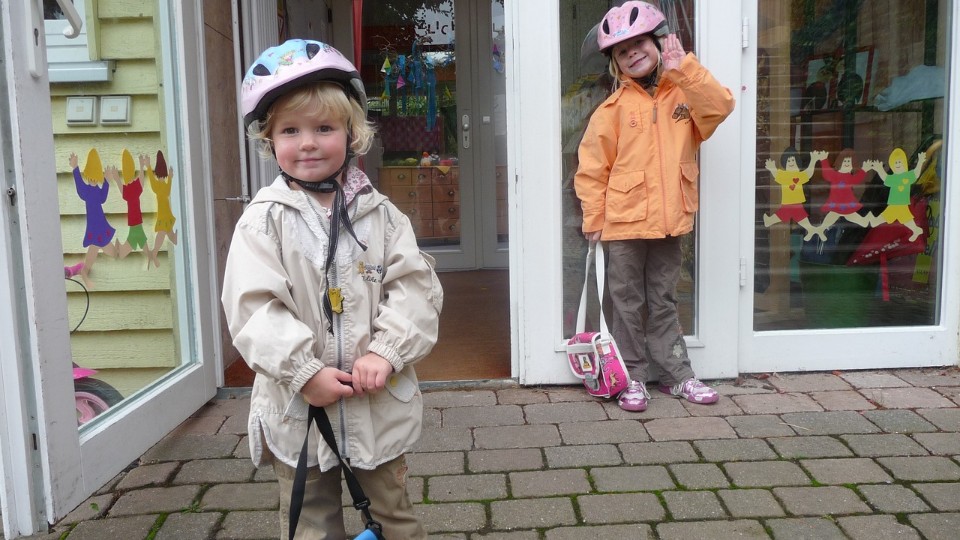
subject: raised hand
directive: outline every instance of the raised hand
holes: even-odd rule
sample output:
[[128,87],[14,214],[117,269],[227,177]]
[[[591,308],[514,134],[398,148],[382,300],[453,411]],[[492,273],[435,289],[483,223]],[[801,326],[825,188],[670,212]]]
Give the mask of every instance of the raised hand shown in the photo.
[[686,54],[679,40],[675,34],[669,34],[664,40],[662,44],[663,46],[661,54],[664,70],[679,69],[680,64]]

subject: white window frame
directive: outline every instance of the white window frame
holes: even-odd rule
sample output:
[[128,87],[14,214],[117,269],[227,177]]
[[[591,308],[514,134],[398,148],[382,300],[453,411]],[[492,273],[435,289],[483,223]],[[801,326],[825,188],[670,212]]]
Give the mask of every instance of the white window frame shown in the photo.
[[98,59],[90,48],[92,17],[88,15],[87,6],[88,0],[72,0],[75,8],[81,17],[82,25],[78,36],[69,39],[64,33],[70,26],[69,20],[44,20],[44,30],[47,48],[48,73],[50,82],[54,83],[67,82],[85,82],[108,81],[112,78],[113,62]]

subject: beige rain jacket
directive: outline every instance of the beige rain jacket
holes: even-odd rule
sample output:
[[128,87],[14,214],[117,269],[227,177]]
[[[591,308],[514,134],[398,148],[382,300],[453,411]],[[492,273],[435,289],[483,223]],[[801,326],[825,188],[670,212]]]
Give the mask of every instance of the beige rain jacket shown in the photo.
[[[261,189],[237,223],[226,264],[222,302],[234,344],[256,375],[252,391],[248,429],[252,460],[258,465],[269,462],[262,446],[283,463],[295,468],[306,432],[308,405],[298,390],[320,369],[329,365],[350,372],[355,359],[370,351],[387,359],[395,367],[384,391],[341,400],[326,408],[343,456],[358,468],[371,469],[410,450],[420,436],[422,420],[422,397],[412,364],[428,354],[436,342],[443,294],[430,257],[420,251],[408,218],[375,189],[358,194],[348,208],[356,235],[368,246],[366,252],[342,229],[329,285],[342,290],[343,312],[328,321],[322,310],[325,259],[330,223],[322,208],[303,191],[292,191],[279,176],[271,186]],[[308,460],[311,467],[319,462],[323,471],[337,464],[335,456],[318,435]]]

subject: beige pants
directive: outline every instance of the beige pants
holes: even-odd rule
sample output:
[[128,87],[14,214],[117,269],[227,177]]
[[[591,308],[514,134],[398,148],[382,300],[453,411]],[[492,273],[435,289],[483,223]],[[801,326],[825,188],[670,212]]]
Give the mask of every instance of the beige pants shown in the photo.
[[[370,508],[373,518],[383,526],[383,535],[387,540],[424,539],[427,535],[414,511],[406,490],[407,466],[403,455],[372,470],[352,469],[371,504]],[[317,466],[308,471],[303,505],[296,533],[295,540],[341,540],[347,538],[343,519],[344,515],[341,473],[340,467],[321,473]],[[288,526],[291,492],[296,469],[274,460],[274,467],[279,484],[281,533],[280,540],[288,540],[289,530]],[[360,513],[352,507],[352,501],[345,511]]]

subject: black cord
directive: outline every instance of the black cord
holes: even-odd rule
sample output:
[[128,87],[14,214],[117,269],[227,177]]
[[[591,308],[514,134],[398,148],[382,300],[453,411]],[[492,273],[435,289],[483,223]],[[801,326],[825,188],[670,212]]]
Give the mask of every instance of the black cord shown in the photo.
[[81,326],[85,319],[88,313],[90,305],[90,295],[88,289],[79,281],[75,279],[71,278],[66,278],[67,281],[73,282],[80,286],[84,292],[86,304],[83,314],[80,320],[74,328],[69,332],[72,334]]

